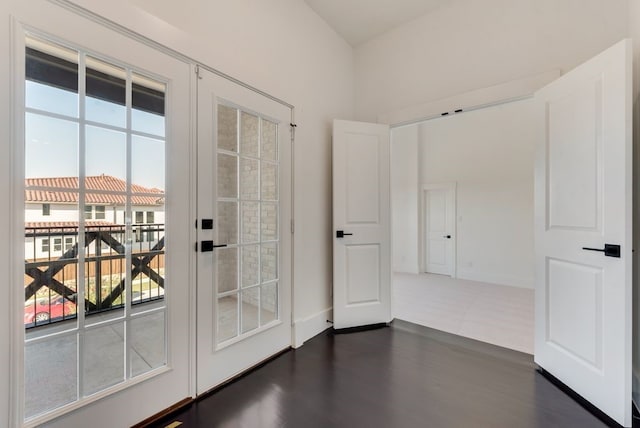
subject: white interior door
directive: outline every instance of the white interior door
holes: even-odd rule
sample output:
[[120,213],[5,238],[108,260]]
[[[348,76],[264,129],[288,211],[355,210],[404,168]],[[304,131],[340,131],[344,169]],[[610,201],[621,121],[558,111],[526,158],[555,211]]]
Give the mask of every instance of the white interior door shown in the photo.
[[452,276],[454,272],[455,212],[455,198],[454,189],[450,186],[439,186],[435,185],[424,188],[424,204],[425,268],[426,272]]
[[197,354],[197,393],[202,393],[237,375],[291,345],[291,232],[291,158],[290,109],[265,97],[200,68],[198,83],[198,200]]
[[536,258],[535,356],[536,363],[623,426],[631,426],[632,286],[632,159],[631,132],[631,43],[626,39],[537,92],[536,100],[543,132],[538,146],[535,173],[535,236]]
[[392,318],[391,311],[390,192],[390,138],[389,127],[385,125],[335,120],[333,130],[333,209],[334,243],[333,247],[334,267],[334,329],[340,329],[390,322]]

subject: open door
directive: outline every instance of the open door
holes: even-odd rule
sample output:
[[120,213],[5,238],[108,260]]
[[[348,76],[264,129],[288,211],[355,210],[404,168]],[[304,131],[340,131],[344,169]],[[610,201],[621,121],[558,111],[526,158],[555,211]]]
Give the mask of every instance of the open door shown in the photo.
[[390,148],[389,127],[385,125],[335,120],[333,131],[333,199],[334,315],[334,329],[342,329],[390,322],[392,318],[391,311],[390,168]]
[[626,39],[537,92],[536,101],[543,128],[536,156],[535,187],[536,308],[535,313],[535,362],[545,370],[621,425],[631,427],[632,289],[632,220],[631,43]]

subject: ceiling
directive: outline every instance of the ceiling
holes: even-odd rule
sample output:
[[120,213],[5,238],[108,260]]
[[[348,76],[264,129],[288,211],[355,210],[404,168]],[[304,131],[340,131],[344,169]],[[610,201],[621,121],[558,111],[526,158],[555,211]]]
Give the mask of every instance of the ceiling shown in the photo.
[[417,17],[432,11],[452,0],[305,0],[305,2],[346,40],[354,47]]

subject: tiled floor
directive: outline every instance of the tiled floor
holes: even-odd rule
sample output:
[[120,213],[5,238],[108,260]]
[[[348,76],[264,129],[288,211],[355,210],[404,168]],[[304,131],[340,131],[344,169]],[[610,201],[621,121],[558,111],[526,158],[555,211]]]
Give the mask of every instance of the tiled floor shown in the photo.
[[532,354],[534,339],[534,290],[451,278],[446,276],[431,274],[417,274],[395,273],[394,278],[394,314],[396,318],[447,332]]

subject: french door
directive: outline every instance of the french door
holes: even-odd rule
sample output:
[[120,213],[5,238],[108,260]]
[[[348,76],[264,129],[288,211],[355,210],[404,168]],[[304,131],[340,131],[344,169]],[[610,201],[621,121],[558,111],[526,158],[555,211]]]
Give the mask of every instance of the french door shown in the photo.
[[291,209],[291,155],[290,112],[289,108],[203,69],[198,69],[197,230],[197,393],[203,393],[291,345],[291,294],[290,271],[291,249],[290,215]]
[[129,426],[191,395],[189,317],[192,242],[195,235],[187,219],[193,216],[190,198],[190,145],[191,66],[86,18],[42,0],[16,10],[15,79],[19,121],[14,179],[18,204],[16,222],[12,225],[17,265],[22,265],[21,273],[13,277],[16,335],[23,344],[16,373],[20,373],[15,425],[84,426],[90,420],[97,426]]

